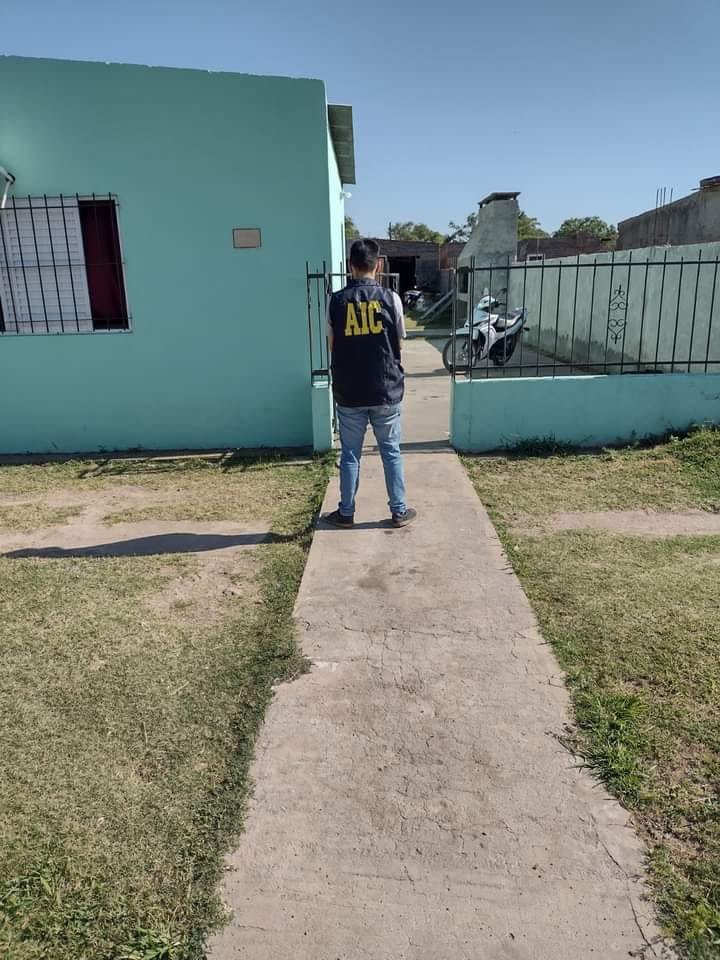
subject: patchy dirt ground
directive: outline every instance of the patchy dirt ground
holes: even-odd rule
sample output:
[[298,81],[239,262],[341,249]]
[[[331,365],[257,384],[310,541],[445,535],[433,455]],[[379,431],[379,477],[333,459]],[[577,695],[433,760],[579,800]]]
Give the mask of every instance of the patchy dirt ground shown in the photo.
[[666,512],[647,510],[606,510],[585,512],[559,512],[551,515],[538,524],[513,524],[510,529],[513,535],[523,536],[541,536],[556,532],[572,530],[596,530],[632,536],[656,538],[683,536],[707,536],[720,535],[720,513],[697,510]]
[[160,507],[168,511],[181,496],[177,493],[118,485],[102,491],[62,489],[40,495],[0,494],[0,555],[13,559],[54,559],[92,557],[148,557],[174,554],[181,558],[180,572],[157,592],[149,592],[142,598],[147,607],[164,614],[191,615],[205,624],[218,623],[229,601],[240,599],[250,603],[258,602],[257,567],[252,548],[268,540],[269,523],[239,524],[232,521],[146,520],[135,522],[107,523],[107,517]]

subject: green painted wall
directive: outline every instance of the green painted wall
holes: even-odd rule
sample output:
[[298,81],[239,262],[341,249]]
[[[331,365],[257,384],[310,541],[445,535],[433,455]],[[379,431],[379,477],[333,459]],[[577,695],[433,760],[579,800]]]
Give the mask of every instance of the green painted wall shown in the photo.
[[[314,436],[308,368],[305,261],[332,260],[336,241],[335,162],[328,148],[325,90],[322,82],[155,68],[0,57],[3,108],[0,112],[0,163],[17,175],[16,195],[113,193],[117,195],[133,332],[112,334],[0,337],[0,452],[84,451],[141,447],[158,449],[311,445]],[[262,249],[233,250],[230,231],[237,226],[261,227]]]
[[661,374],[551,378],[522,378],[456,382],[453,386],[451,413],[451,437],[456,449],[467,452],[485,452],[512,447],[523,441],[551,438],[560,442],[589,447],[626,442],[664,434],[670,430],[683,431],[694,425],[720,422],[720,374]]

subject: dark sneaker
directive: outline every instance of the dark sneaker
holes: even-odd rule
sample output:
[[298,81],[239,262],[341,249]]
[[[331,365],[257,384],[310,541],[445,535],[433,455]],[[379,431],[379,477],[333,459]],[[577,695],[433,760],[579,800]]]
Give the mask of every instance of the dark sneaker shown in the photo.
[[406,526],[413,522],[417,516],[417,510],[409,508],[402,514],[392,514],[392,525],[398,528]]
[[326,523],[341,528],[352,528],[354,525],[354,517],[343,515],[337,510],[329,514],[324,515],[321,519]]

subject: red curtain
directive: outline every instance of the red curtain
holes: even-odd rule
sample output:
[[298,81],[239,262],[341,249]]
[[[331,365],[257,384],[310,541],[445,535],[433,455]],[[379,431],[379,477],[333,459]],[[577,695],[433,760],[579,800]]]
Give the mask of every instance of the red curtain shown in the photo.
[[79,213],[82,232],[90,302],[94,329],[123,329],[128,327],[128,313],[124,287],[121,255],[115,203],[111,198],[105,199],[79,200]]

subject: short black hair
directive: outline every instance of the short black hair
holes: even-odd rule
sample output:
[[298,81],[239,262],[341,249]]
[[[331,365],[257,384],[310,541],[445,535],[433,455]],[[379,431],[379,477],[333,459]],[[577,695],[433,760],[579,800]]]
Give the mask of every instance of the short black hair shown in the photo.
[[350,264],[358,270],[369,272],[374,271],[377,265],[380,253],[380,249],[378,244],[375,240],[369,239],[360,239],[353,242],[350,252]]

